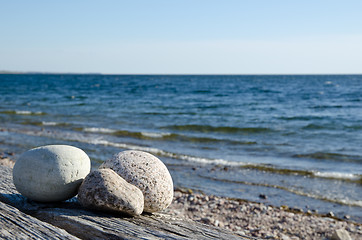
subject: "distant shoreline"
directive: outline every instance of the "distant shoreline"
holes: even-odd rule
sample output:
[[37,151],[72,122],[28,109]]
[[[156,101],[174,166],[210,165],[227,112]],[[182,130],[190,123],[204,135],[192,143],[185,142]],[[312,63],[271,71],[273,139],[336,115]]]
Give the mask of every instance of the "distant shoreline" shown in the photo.
[[258,73],[252,74],[254,73],[242,73],[238,74],[234,73],[229,74],[225,73],[214,73],[216,74],[204,73],[193,74],[185,73],[91,73],[63,72],[43,72],[31,71],[27,72],[17,71],[8,71],[4,70],[0,71],[0,75],[5,75],[9,74],[14,75],[93,75],[116,76],[304,76],[302,75],[309,76],[352,76],[356,75],[357,76],[362,75],[362,73],[268,73],[262,74]]

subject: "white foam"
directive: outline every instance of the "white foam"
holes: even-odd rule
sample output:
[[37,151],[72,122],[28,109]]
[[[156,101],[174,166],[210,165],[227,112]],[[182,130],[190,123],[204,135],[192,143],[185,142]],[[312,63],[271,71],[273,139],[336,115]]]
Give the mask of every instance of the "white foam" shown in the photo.
[[[121,143],[113,142],[105,140],[101,137],[97,137],[93,136],[91,137],[80,134],[68,132],[57,132],[55,135],[54,132],[40,131],[23,131],[21,132],[29,135],[44,136],[48,136],[52,137],[56,136],[60,139],[80,142],[98,145],[110,146],[118,148],[134,150],[138,150],[148,152],[155,155],[177,159],[204,164],[216,165],[229,166],[244,166],[250,164],[245,162],[238,162],[230,161],[223,159],[215,159],[199,157],[183,154],[175,153],[156,148],[136,145],[134,144]],[[108,131],[110,130],[113,131],[115,130],[103,128],[88,128],[84,130],[87,130],[91,132]]]
[[117,130],[105,128],[100,128],[92,127],[90,128],[84,128],[85,133],[86,132],[99,133],[115,133]]
[[235,162],[222,159],[214,159],[198,157],[188,155],[180,154],[176,154],[169,152],[164,152],[163,150],[164,155],[170,157],[188,161],[191,162],[195,162],[205,164],[221,165],[226,166],[241,166],[246,165],[246,163],[240,162]]
[[179,154],[162,150],[157,148],[147,147],[140,146],[131,144],[119,143],[112,142],[102,139],[90,139],[85,142],[97,145],[102,145],[109,146],[126,149],[136,150],[148,152],[157,155],[165,157],[168,157],[176,159],[185,160],[191,162],[195,162],[203,164],[208,164],[228,166],[243,166],[247,164],[248,163],[240,162],[234,162],[222,159],[214,159],[198,157],[183,154]]
[[343,179],[356,180],[360,179],[361,176],[357,174],[348,173],[334,172],[314,172],[313,174],[318,177],[324,178],[328,178]]
[[15,111],[16,114],[23,115],[30,115],[33,113],[30,111],[24,111],[19,110]]
[[78,141],[84,142],[96,145],[100,145],[109,146],[126,149],[136,150],[145,151],[156,154],[159,154],[163,152],[162,150],[155,148],[145,147],[131,144],[121,143],[112,142],[102,139],[86,139],[82,138],[84,139],[78,139]]
[[161,138],[165,136],[169,136],[172,134],[170,133],[164,133],[148,132],[141,132],[142,135],[146,137],[155,138]]
[[42,121],[42,125],[47,126],[55,126],[61,123],[54,122],[50,122]]
[[292,189],[286,188],[282,188],[282,189],[293,193],[298,195],[310,197],[309,198],[319,199],[325,201],[352,206],[355,206],[362,207],[362,200],[357,200],[338,198],[325,196],[318,194],[308,192],[308,193],[303,191]]
[[17,110],[16,109],[15,114],[24,115],[41,115],[44,113],[40,111],[34,112],[29,111],[25,110]]
[[357,206],[362,207],[362,200],[355,200],[344,199],[340,200],[340,202],[346,205]]

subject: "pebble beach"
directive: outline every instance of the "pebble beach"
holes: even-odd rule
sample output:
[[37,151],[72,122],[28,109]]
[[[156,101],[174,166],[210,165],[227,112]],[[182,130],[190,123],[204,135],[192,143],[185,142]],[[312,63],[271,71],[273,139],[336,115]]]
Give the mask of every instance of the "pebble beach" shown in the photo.
[[[298,209],[292,209],[287,206],[277,207],[267,205],[263,203],[256,203],[238,199],[233,199],[204,194],[200,192],[195,192],[190,189],[175,188],[174,197],[172,204],[160,214],[167,214],[179,219],[191,220],[233,231],[245,236],[263,239],[361,239],[362,235],[362,224],[342,219],[335,218],[331,212],[329,215],[320,215],[310,212],[304,212]],[[15,164],[13,160],[14,153],[0,153],[0,164],[11,167]],[[342,236],[346,237],[337,237],[337,235]]]
[[347,238],[332,238],[336,230],[346,232],[353,239],[362,239],[362,224],[347,221],[326,216],[322,216],[311,213],[305,213],[295,209],[290,209],[286,206],[280,207],[269,206],[262,203],[256,203],[240,200],[236,200],[198,193],[194,193],[190,190],[176,189],[173,204],[164,212],[179,218],[188,219],[216,226],[237,232],[242,235],[255,237],[264,239],[349,239]]

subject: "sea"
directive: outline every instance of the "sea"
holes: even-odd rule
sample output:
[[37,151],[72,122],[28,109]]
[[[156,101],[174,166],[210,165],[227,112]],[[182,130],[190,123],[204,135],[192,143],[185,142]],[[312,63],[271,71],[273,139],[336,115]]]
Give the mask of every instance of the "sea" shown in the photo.
[[175,186],[214,195],[245,200],[324,214],[332,212],[336,217],[348,219],[362,223],[362,75],[113,75],[91,74],[0,74],[0,152],[14,152],[17,159],[23,152],[35,147],[52,144],[68,144],[82,149],[89,155],[94,169],[118,152],[131,149],[149,152],[163,161],[171,173]]

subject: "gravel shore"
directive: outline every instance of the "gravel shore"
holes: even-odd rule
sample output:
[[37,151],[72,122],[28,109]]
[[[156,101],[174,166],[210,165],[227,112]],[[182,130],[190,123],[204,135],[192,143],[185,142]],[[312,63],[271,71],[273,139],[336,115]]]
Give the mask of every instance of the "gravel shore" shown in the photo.
[[[188,189],[176,189],[174,193],[174,199],[172,203],[163,213],[182,219],[192,220],[215,226],[237,232],[242,235],[250,236],[265,239],[281,239],[285,240],[292,239],[349,239],[347,238],[335,238],[338,231],[348,235],[354,240],[362,239],[362,224],[333,218],[332,216],[322,216],[308,212],[308,213],[301,212],[295,209],[290,209],[286,206],[280,207],[269,206],[262,203],[256,203],[240,200],[231,199],[194,192]],[[5,165],[11,167],[14,165],[12,153],[0,153],[0,165]]]
[[297,212],[284,206],[280,208],[266,205],[262,203],[255,203],[239,200],[234,200],[220,197],[194,193],[190,190],[177,189],[175,192],[174,200],[170,207],[164,212],[178,218],[188,219],[232,230],[237,232],[243,235],[266,239],[331,239],[336,230],[344,229],[353,240],[362,239],[362,224],[355,223],[309,213]]
[[15,162],[13,161],[12,156],[14,156],[14,153],[8,153],[0,152],[0,165],[4,166],[13,167]]

